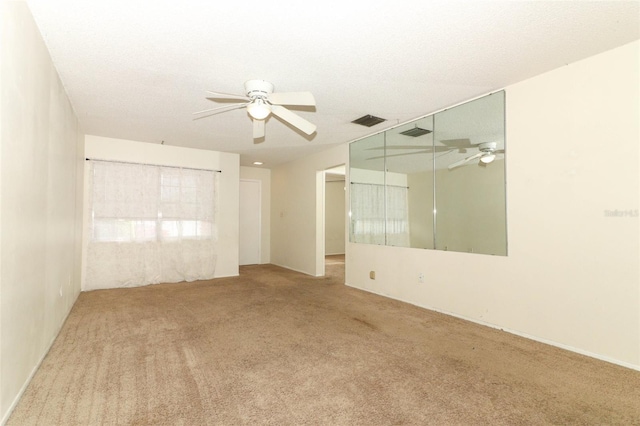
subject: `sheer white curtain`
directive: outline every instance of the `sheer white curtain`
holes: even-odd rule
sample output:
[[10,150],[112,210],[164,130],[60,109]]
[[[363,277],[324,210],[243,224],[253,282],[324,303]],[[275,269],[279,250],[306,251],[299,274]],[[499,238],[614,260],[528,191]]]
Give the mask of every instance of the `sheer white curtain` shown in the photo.
[[408,187],[386,185],[386,244],[391,246],[410,247],[410,241],[408,207]]
[[384,185],[372,184],[352,183],[350,192],[351,206],[351,242],[385,245]]
[[351,242],[400,246],[409,246],[409,229],[407,188],[398,186],[388,186],[376,184],[352,183],[350,192],[351,204]]
[[118,287],[131,287],[164,282],[190,281],[213,278],[215,272],[217,231],[215,220],[216,214],[217,173],[212,171],[100,161],[90,161],[88,240],[84,265],[85,269],[83,289],[87,290]]

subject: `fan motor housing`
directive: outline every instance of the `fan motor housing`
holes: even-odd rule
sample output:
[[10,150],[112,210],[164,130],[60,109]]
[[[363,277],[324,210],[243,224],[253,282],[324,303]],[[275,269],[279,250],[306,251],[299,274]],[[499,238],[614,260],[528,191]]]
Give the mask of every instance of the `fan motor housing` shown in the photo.
[[497,142],[485,142],[479,144],[479,150],[482,152],[492,152],[496,150],[497,146]]
[[273,84],[263,80],[249,80],[244,83],[246,93],[248,97],[252,99],[257,97],[262,98],[266,97],[269,94],[273,93],[274,88]]

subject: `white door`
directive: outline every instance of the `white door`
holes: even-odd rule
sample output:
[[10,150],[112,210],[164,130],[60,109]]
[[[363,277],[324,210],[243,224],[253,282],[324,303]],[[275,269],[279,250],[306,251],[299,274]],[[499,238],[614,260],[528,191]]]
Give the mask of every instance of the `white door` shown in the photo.
[[261,229],[261,182],[258,180],[245,180],[241,179],[239,189],[239,265],[260,264]]

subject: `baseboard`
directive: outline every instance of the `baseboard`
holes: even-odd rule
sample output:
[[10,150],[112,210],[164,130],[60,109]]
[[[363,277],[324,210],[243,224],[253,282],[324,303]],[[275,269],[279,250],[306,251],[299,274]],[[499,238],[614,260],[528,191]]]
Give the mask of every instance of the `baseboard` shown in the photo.
[[67,320],[75,304],[80,293],[80,291],[74,301],[70,306],[63,320],[39,360],[34,367],[23,385],[10,405],[7,411],[3,416],[0,425],[4,426],[8,420],[29,385],[31,381],[43,362]]
[[491,328],[496,329],[515,335],[572,352],[576,353],[630,369],[640,371],[640,365],[636,365],[605,356],[578,348],[567,345],[543,338],[538,337],[483,321],[467,317],[432,307],[418,304],[399,298],[380,293],[367,289],[358,287],[345,283],[347,286],[381,296],[396,300],[425,309],[454,317],[467,321]]
[[215,276],[212,278],[210,279],[214,280],[220,278],[238,277],[241,274],[237,273],[236,274],[232,274],[226,275]]
[[316,277],[320,275],[314,275],[309,273],[305,271],[300,270],[283,265],[275,263],[271,263],[272,265],[280,267],[286,269],[306,275],[307,275]]

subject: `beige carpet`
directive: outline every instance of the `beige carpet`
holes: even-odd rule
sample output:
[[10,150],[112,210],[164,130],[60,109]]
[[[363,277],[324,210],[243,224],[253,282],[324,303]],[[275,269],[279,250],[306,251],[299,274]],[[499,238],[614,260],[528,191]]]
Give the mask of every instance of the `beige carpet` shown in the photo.
[[325,256],[325,264],[326,266],[333,265],[340,265],[340,264],[344,265],[345,263],[345,255],[343,254],[340,254],[336,255],[329,255]]
[[640,424],[640,372],[630,370],[341,285],[344,265],[327,265],[328,277],[314,278],[269,265],[241,267],[241,277],[193,283],[167,284],[139,288],[95,291],[81,294],[59,336],[7,424],[12,425],[289,425],[540,425],[544,424],[619,425]]

